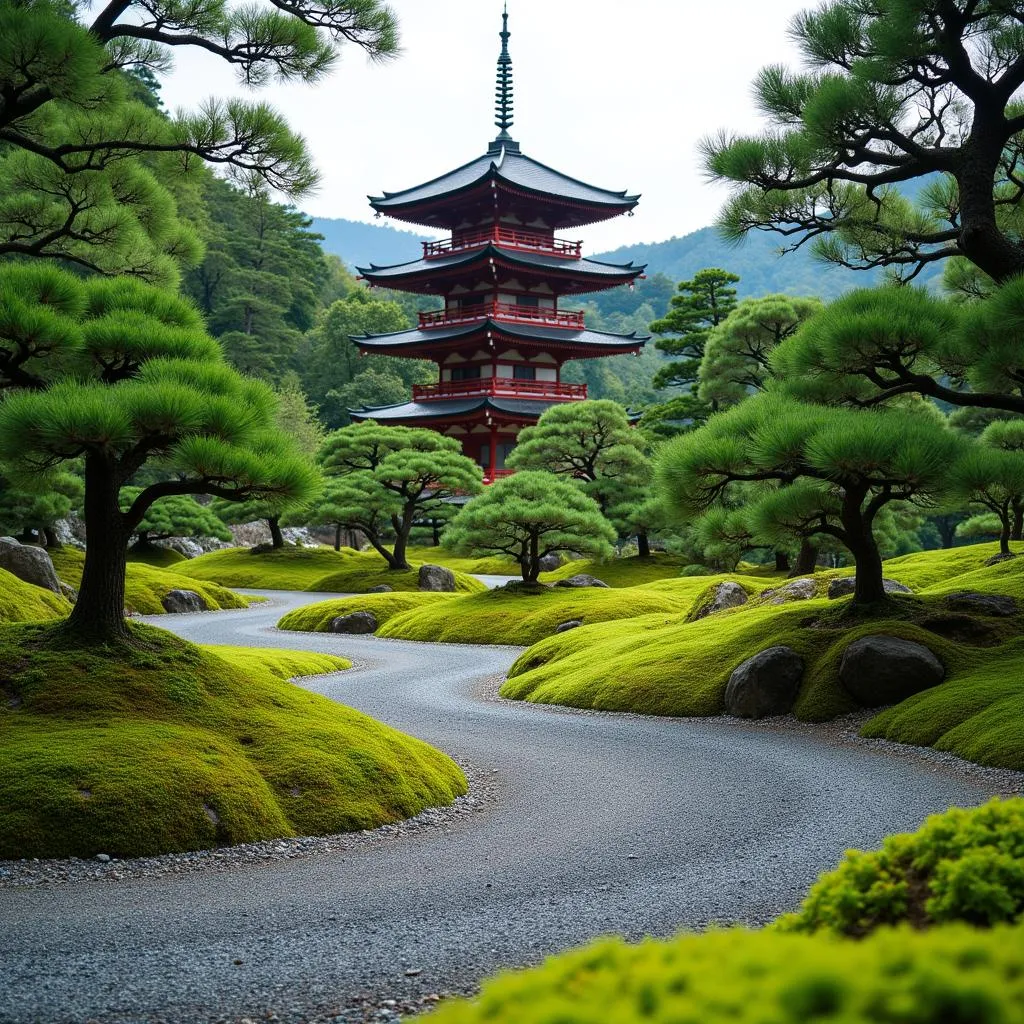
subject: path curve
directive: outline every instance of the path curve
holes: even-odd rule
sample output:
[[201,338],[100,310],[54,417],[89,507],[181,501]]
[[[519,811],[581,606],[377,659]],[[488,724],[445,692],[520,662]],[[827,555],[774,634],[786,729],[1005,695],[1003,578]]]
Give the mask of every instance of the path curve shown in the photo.
[[278,632],[271,628],[284,611],[320,598],[317,594],[275,593],[269,604],[245,611],[159,618],[159,623],[194,641],[298,648],[350,655],[360,668],[309,682],[310,687],[428,741],[495,776],[499,798],[491,808],[452,825],[336,854],[164,878],[0,891],[0,1022],[128,1021],[204,1022],[279,1014],[282,1021],[305,1019],[361,996],[376,999],[467,989],[497,968],[524,965],[602,933],[661,934],[714,921],[761,922],[796,904],[812,879],[851,846],[874,846],[888,832],[916,827],[929,812],[980,802],[990,794],[985,782],[917,758],[894,758],[875,748],[832,744],[827,738],[712,720],[693,722],[626,716],[573,714],[485,698],[480,683],[510,666],[516,650]]

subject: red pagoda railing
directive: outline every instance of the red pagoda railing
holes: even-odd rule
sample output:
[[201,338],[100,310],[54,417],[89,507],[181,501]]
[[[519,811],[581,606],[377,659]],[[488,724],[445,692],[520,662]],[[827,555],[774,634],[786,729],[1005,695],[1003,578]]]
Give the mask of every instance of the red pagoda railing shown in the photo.
[[490,317],[497,320],[579,330],[584,329],[584,313],[580,311],[567,311],[505,303],[491,302],[464,308],[423,312],[419,313],[419,327],[425,329],[463,324]]
[[512,476],[516,470],[508,469],[499,469],[492,471],[485,467],[483,469],[483,483],[488,485],[496,481],[494,480]]
[[432,242],[423,242],[423,255],[425,259],[438,258],[493,243],[507,248],[540,253],[573,259],[581,259],[582,242],[556,238],[536,232],[522,231],[499,226],[492,228]]
[[445,398],[482,397],[498,397],[559,400],[572,399],[579,400],[587,398],[587,386],[582,384],[489,377],[485,378],[440,382],[432,384],[412,385],[413,401],[431,400]]

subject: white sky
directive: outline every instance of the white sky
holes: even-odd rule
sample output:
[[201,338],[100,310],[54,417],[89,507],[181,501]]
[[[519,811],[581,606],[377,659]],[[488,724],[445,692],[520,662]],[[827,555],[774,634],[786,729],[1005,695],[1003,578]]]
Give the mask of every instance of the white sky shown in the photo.
[[[711,223],[726,193],[704,181],[697,148],[700,139],[723,128],[750,132],[760,125],[749,86],[758,68],[766,63],[795,62],[795,51],[787,35],[788,19],[812,0],[508,0],[515,87],[515,124],[511,132],[530,156],[599,187],[643,193],[636,215],[583,229],[589,252],[684,234]],[[276,106],[306,139],[323,178],[319,190],[299,204],[311,215],[373,220],[365,195],[408,188],[481,155],[498,130],[492,126],[495,64],[499,49],[501,0],[391,0],[401,23],[403,53],[387,64],[370,64],[358,49],[349,46],[331,77],[317,85],[274,86],[256,94]],[[175,73],[164,81],[163,96],[169,108],[193,107],[209,95],[246,94],[226,64],[197,50],[177,48]]]

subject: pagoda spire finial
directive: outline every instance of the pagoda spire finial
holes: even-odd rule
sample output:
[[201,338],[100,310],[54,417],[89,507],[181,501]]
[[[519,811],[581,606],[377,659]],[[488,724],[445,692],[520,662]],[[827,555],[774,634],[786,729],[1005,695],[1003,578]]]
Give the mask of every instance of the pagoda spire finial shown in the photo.
[[513,83],[512,60],[507,46],[511,34],[508,29],[508,14],[506,2],[502,16],[503,26],[500,35],[502,42],[502,48],[497,64],[495,113],[496,117],[495,125],[501,130],[495,141],[503,142],[512,139],[507,130],[513,125]]

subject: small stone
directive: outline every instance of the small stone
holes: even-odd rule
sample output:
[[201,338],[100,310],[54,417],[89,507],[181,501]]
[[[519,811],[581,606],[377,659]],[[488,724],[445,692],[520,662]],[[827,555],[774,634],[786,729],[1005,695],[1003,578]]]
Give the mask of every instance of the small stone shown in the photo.
[[108,863],[112,860],[109,854],[103,853],[99,853],[95,855],[95,860],[101,863]]
[[1017,601],[1011,596],[968,591],[960,591],[947,595],[945,602],[953,610],[962,612],[999,617],[1009,617],[1015,615],[1020,610]]
[[427,564],[420,566],[418,576],[418,587],[420,591],[437,592],[456,592],[456,583],[454,573],[448,568],[436,565]]
[[353,613],[332,619],[329,625],[329,632],[344,634],[373,634],[379,626],[376,616],[368,611],[358,611]]
[[208,607],[206,600],[199,594],[193,590],[175,589],[168,592],[161,601],[164,610],[169,613],[192,613],[206,611]]
[[62,594],[61,585],[54,568],[50,556],[44,549],[30,545],[22,545],[12,537],[2,537],[0,541],[0,567],[23,581],[48,590],[58,595]]
[[861,706],[872,707],[895,704],[917,693],[941,683],[945,677],[945,667],[930,649],[918,643],[883,635],[862,637],[847,647],[840,663],[839,675],[840,683]]
[[797,601],[815,599],[817,592],[816,582],[809,578],[801,578],[792,581],[777,589],[765,593],[765,596],[770,596],[770,603],[774,605]]
[[550,572],[559,568],[561,564],[561,559],[559,555],[555,554],[549,554],[541,557],[538,562],[539,568],[541,572]]
[[[827,590],[827,597],[832,600],[851,595],[855,592],[855,577],[851,576],[834,579],[830,581]],[[911,589],[896,581],[887,579],[883,581],[884,590],[886,594],[912,594]]]
[[371,588],[366,592],[369,594],[393,592],[394,588],[386,584],[381,584]]
[[609,585],[593,576],[589,574],[578,574],[565,579],[555,582],[555,587],[570,588],[602,588],[609,589]]
[[748,601],[748,596],[745,590],[737,583],[730,581],[725,581],[712,588],[710,598],[691,614],[690,621],[695,621],[724,610],[745,605]]
[[555,630],[555,634],[560,634],[579,627],[583,625],[582,620],[577,619],[575,620],[570,620],[558,624]]
[[724,699],[727,713],[741,717],[759,719],[765,717],[786,714],[791,710],[797,696],[804,669],[803,659],[790,647],[776,646],[767,649],[741,663],[733,672],[727,684]]
[[419,975],[423,972],[421,968],[410,968],[405,971],[405,975],[408,977],[414,977]]

